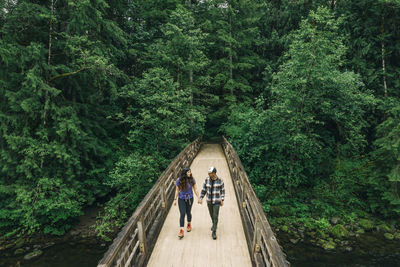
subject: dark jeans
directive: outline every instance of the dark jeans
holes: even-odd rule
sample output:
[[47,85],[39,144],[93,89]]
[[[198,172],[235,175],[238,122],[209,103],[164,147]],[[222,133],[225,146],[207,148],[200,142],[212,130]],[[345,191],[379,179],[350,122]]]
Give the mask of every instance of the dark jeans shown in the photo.
[[214,231],[216,231],[218,222],[219,211],[220,207],[220,203],[212,204],[209,203],[207,204],[210,216],[212,220],[212,226],[211,230]]
[[183,227],[184,225],[184,220],[186,214],[187,216],[187,221],[190,222],[191,222],[192,217],[191,210],[193,203],[193,198],[187,199],[188,200],[178,198],[178,203],[180,214],[180,227]]

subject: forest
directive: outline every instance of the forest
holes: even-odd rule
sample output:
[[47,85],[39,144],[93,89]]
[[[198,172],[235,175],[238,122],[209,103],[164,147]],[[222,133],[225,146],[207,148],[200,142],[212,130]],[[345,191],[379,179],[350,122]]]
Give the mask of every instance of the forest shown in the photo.
[[385,224],[392,229],[399,229],[400,197],[400,0],[124,0],[0,0],[0,234],[6,238],[41,234],[64,235],[89,205],[103,205],[96,224],[97,235],[107,239],[113,230],[122,226],[171,160],[190,142],[200,136],[206,141],[226,136],[240,156],[255,190],[273,227],[289,226],[315,230],[321,235],[330,228],[332,218],[339,218],[343,226],[357,222]]

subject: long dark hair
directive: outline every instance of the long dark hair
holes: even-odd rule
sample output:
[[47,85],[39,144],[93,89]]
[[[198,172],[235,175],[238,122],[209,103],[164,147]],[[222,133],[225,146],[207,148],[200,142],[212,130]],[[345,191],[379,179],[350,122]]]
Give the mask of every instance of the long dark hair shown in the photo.
[[192,174],[188,178],[187,173],[190,169],[186,167],[182,169],[179,179],[178,188],[181,191],[187,190],[187,186],[188,182],[193,188],[194,184],[194,180]]

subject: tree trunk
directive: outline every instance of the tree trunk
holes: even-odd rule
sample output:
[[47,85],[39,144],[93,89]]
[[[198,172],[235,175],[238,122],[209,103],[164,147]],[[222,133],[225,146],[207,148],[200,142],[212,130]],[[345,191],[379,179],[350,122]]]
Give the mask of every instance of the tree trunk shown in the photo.
[[[47,84],[49,84],[50,80],[50,75],[51,55],[52,44],[53,24],[53,18],[54,14],[55,2],[54,0],[51,0],[51,13],[49,29],[49,38],[48,57],[48,62],[49,69],[47,81]],[[49,95],[48,90],[46,90],[45,95],[45,100],[43,118],[43,126],[46,127],[47,121],[47,111],[49,103]]]
[[331,8],[333,11],[336,7],[336,5],[337,1],[335,0],[331,0]]
[[180,83],[180,67],[178,62],[177,75],[177,82],[178,88],[181,88]]
[[385,34],[384,25],[385,21],[383,20],[385,19],[384,14],[384,7],[382,7],[381,22],[381,52],[382,70],[383,83],[384,91],[384,95],[386,98],[388,94],[387,90],[386,73],[385,56],[386,48],[385,50],[384,35]]
[[[232,13],[231,9],[232,7],[230,5],[229,10],[229,19],[230,29],[230,33],[229,48],[230,46],[229,53],[230,71],[230,80],[233,80],[233,64],[232,47]],[[233,95],[233,89],[234,88],[230,87],[230,93],[232,97]]]
[[[194,69],[190,68],[189,73],[189,86],[191,91],[191,95],[190,102],[192,108],[193,106],[193,97],[194,99],[193,90],[193,70]],[[190,55],[189,57],[189,61],[190,63],[192,59],[192,55]]]

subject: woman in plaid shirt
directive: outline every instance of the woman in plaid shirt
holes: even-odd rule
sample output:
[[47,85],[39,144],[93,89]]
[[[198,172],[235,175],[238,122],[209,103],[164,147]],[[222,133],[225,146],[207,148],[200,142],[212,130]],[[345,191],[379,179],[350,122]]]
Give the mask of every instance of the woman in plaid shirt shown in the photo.
[[218,222],[219,208],[224,205],[225,192],[224,183],[221,178],[217,177],[216,172],[218,171],[213,166],[209,168],[208,173],[209,176],[206,178],[201,191],[199,202],[199,204],[202,204],[202,200],[206,194],[207,196],[207,204],[210,216],[212,220],[212,227],[211,229],[212,233],[212,237],[215,241],[216,237],[217,239],[216,232]]

